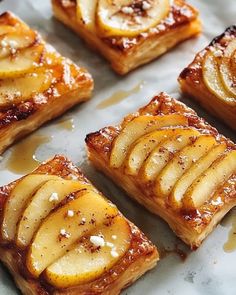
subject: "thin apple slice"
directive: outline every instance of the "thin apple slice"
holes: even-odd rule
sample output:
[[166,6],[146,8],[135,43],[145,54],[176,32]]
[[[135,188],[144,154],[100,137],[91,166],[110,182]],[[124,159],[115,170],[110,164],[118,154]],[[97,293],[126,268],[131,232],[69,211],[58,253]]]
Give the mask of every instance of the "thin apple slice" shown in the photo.
[[219,74],[219,69],[217,61],[214,55],[211,51],[208,51],[205,56],[203,60],[203,66],[202,64],[203,70],[203,77],[205,85],[206,85],[210,92],[217,96],[220,99],[230,104],[234,104],[235,103],[235,99],[224,87],[222,83],[222,81]]
[[144,162],[150,154],[155,147],[160,144],[160,142],[166,139],[178,134],[181,130],[179,128],[173,129],[167,129],[166,127],[166,129],[155,131],[143,136],[133,143],[132,147],[130,148],[129,152],[125,161],[125,172],[128,174],[133,175],[137,175],[140,169]]
[[220,74],[224,85],[227,90],[232,95],[236,98],[236,84],[235,86],[236,78],[236,73],[231,71],[231,65],[232,63],[236,58],[235,59],[236,53],[236,41],[234,38],[228,45],[225,50],[224,52],[224,56],[220,59],[219,66],[220,70],[219,72]]
[[26,208],[19,222],[16,237],[16,242],[17,246],[23,248],[27,247],[30,243],[34,234],[44,218],[69,194],[81,189],[90,187],[88,184],[83,184],[77,181],[59,179],[61,180],[52,180],[48,181],[43,185],[39,189],[28,203]]
[[95,15],[97,4],[97,0],[77,0],[77,19],[84,24],[85,27],[90,30],[94,31],[95,29]]
[[170,114],[172,115],[156,116],[140,116],[135,118],[131,121],[122,129],[120,133],[115,140],[114,140],[110,158],[110,165],[114,168],[119,168],[123,163],[128,153],[131,146],[137,139],[146,134],[159,129],[163,127],[176,126],[188,126],[188,120],[185,116],[176,114]]
[[129,223],[121,216],[116,216],[113,220],[111,225],[102,227],[97,229],[88,236],[83,238],[66,254],[46,269],[45,274],[46,280],[52,285],[58,288],[65,288],[81,284],[87,283],[97,278],[107,271],[126,253],[129,248],[131,239],[131,233]]
[[53,74],[51,69],[37,69],[32,73],[28,73],[18,78],[11,78],[0,80],[0,107],[6,107],[10,105],[20,103],[33,97],[38,94],[42,93],[48,89],[52,85]]
[[198,177],[188,189],[185,194],[183,200],[183,205],[186,210],[199,208],[206,201],[211,198],[214,193],[232,174],[236,173],[236,150],[231,150],[226,153],[222,156],[217,159],[211,166]]
[[199,177],[205,170],[209,168],[212,163],[226,150],[226,144],[221,144],[214,146],[209,152],[190,167],[177,182],[174,187],[169,197],[169,201],[172,206],[173,207],[177,208],[181,207],[182,203],[182,199],[185,193],[190,186],[191,186],[195,179]]
[[16,54],[13,56],[9,56],[5,58],[0,60],[0,79],[17,77],[25,73],[31,72],[33,69],[40,66],[44,50],[44,45],[42,44],[38,44],[21,50]]
[[[50,265],[65,254],[70,247],[79,239],[93,230],[100,225],[104,224],[117,215],[118,211],[116,207],[103,198],[98,194],[92,191],[84,189],[78,192],[74,199],[72,198],[63,206],[58,207],[58,209],[49,215],[42,223],[34,237],[27,254],[26,263],[28,269],[33,276],[37,277]],[[69,210],[75,212],[72,217],[67,216]]]
[[33,174],[25,177],[21,180],[16,185],[7,199],[4,208],[3,215],[3,219],[1,229],[1,233],[4,240],[12,241],[15,239],[17,224],[20,218],[27,203],[30,199],[36,192],[46,181],[54,179],[61,179],[58,177],[53,175]]
[[1,25],[0,28],[0,36],[3,35],[10,33],[16,32],[16,27],[8,25]]
[[189,129],[177,128],[176,131],[176,135],[169,138],[163,141],[154,149],[146,160],[141,168],[140,173],[140,178],[145,182],[154,181],[157,176],[172,158],[175,153],[179,151],[187,145],[189,145],[195,138],[201,134],[197,130],[190,128]]
[[169,12],[170,8],[169,0],[151,0],[143,1],[127,0],[117,1],[103,0],[99,0],[97,10],[97,21],[99,30],[103,36],[135,36],[147,30],[152,27],[156,26],[159,22],[165,18]]
[[18,29],[16,32],[14,32],[3,35],[0,36],[0,58],[3,58],[7,56],[12,53],[13,54],[15,54],[17,50],[25,48],[31,46],[35,43],[37,42],[38,35],[33,31],[29,30],[24,31],[24,30],[19,31]]
[[176,153],[172,159],[165,167],[157,177],[155,186],[155,190],[157,197],[167,197],[171,192],[175,184],[186,171],[197,161],[203,156],[206,155],[213,146],[217,144],[215,137],[208,135],[202,135],[197,138],[195,142],[189,145],[184,148],[178,153]]

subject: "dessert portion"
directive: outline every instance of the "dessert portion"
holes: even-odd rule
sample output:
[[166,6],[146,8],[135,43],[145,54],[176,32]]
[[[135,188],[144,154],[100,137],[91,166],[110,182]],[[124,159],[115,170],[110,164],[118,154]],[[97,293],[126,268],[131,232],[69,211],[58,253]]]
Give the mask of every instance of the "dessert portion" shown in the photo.
[[193,62],[186,68],[182,72],[179,77],[179,81],[182,91],[188,95],[189,95],[198,102],[212,114],[221,119],[225,123],[233,129],[236,130],[236,26],[231,26],[221,35],[217,37],[202,51],[197,54]]
[[68,109],[78,103],[86,100],[90,97],[93,86],[93,81],[89,73],[84,69],[77,66],[70,60],[62,56],[52,47],[46,43],[37,32],[31,29],[24,23],[10,12],[6,12],[0,15],[0,139],[0,154],[16,140],[25,135],[33,131],[46,122],[62,114]]
[[152,99],[150,103],[134,113],[129,115],[117,126],[104,128],[97,132],[87,135],[86,140],[89,158],[96,168],[100,170],[110,177],[126,191],[130,197],[134,198],[152,212],[162,217],[167,222],[177,235],[193,249],[197,248],[229,210],[236,205],[236,145],[228,139],[219,134],[216,129],[212,127],[202,119],[198,117],[196,113],[182,103],[170,97],[166,93],[162,93]]
[[0,188],[0,219],[1,223],[0,234],[0,258],[13,275],[16,282],[23,294],[111,294],[119,294],[121,290],[129,285],[147,271],[155,266],[159,256],[156,248],[138,228],[129,221],[118,211],[117,207],[106,199],[84,176],[69,160],[62,156],[55,156],[54,158],[39,166],[36,170],[16,181]]
[[122,1],[94,0],[90,1],[78,0],[52,0],[53,11],[56,18],[80,35],[86,42],[91,47],[97,50],[110,62],[113,69],[120,74],[125,74],[141,65],[145,64],[160,56],[180,42],[200,33],[201,26],[197,10],[188,4],[183,0],[136,0]]

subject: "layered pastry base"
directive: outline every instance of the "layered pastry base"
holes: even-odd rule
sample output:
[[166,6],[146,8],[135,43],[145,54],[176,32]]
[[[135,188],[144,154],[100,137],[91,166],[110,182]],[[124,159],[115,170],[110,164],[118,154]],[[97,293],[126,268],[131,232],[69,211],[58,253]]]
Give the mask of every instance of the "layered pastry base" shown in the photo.
[[119,294],[121,290],[132,283],[144,273],[155,266],[159,256],[156,248],[138,228],[124,217],[113,204],[106,199],[95,188],[69,160],[62,156],[57,156],[41,165],[33,172],[14,182],[0,188],[0,211],[1,223],[0,258],[13,275],[16,283],[24,295],[63,294]]
[[113,179],[115,183],[119,185],[133,198],[152,212],[162,217],[167,222],[177,235],[193,249],[199,247],[204,238],[208,235],[223,217],[236,203],[236,145],[221,135],[188,107],[165,94],[162,93],[152,99],[150,103],[136,112],[127,116],[118,126],[104,128],[97,132],[87,135],[86,140],[89,158],[96,168],[100,170]]
[[25,135],[31,132],[47,121],[57,117],[76,104],[89,98],[93,87],[93,81],[89,73],[84,69],[77,66],[70,60],[62,56],[52,47],[44,42],[39,34],[33,30],[11,13],[7,12],[0,15],[0,154],[16,140]]
[[95,0],[88,1],[78,0],[52,0],[52,4],[55,17],[77,33],[94,49],[98,50],[111,64],[112,68],[119,74],[125,74],[141,65],[149,62],[161,55],[180,42],[189,38],[197,34],[201,31],[201,25],[199,20],[197,11],[183,0],[176,0],[172,1],[166,0],[137,0],[123,1]]
[[217,37],[202,51],[197,54],[193,62],[186,68],[182,72],[179,77],[179,81],[182,91],[193,98],[211,113],[220,119],[236,131],[236,26],[231,26],[221,35]]

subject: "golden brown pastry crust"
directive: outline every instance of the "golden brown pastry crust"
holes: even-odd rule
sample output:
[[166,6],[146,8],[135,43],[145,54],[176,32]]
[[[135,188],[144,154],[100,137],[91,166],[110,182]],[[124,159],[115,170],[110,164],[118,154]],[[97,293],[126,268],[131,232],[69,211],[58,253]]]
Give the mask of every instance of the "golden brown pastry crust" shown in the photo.
[[[28,100],[18,104],[10,105],[6,107],[0,107],[0,153],[1,153],[16,140],[33,131],[49,120],[59,116],[76,104],[86,100],[91,96],[91,92],[93,88],[93,81],[90,74],[86,70],[75,65],[69,60],[64,58],[63,62],[70,67],[70,72],[69,77],[66,77],[65,71],[48,90],[39,94],[40,99],[30,98]],[[13,25],[11,26],[19,25],[24,26],[28,29],[30,28],[10,12],[4,12],[0,17],[0,25]],[[56,67],[54,72],[59,73],[60,69],[60,65],[58,65],[58,71]],[[56,54],[60,59],[61,57],[57,52]]]
[[197,54],[192,63],[182,71],[178,79],[182,92],[191,97],[201,104],[201,106],[208,110],[212,114],[218,118],[220,118],[222,121],[236,131],[236,102],[234,106],[224,101],[219,99],[216,95],[212,94],[206,86],[203,79],[202,63],[203,59],[206,54],[212,48],[216,48],[219,44],[223,50],[225,43],[229,41],[229,39],[236,39],[236,27],[235,25],[226,29],[224,33],[216,38],[203,50]]
[[[161,216],[166,221],[179,237],[193,249],[199,247],[203,240],[213,229],[223,217],[236,203],[236,175],[234,175],[223,185],[222,190],[217,192],[211,199],[206,202],[197,210],[177,210],[171,207],[169,203],[160,198],[153,200],[153,191],[148,187],[141,184],[135,177],[124,174],[122,168],[111,168],[109,164],[110,153],[112,148],[112,142],[118,135],[122,127],[135,117],[142,115],[156,115],[176,113],[182,114],[188,118],[188,125],[194,127],[202,134],[210,134],[216,137],[219,142],[225,142],[229,149],[236,149],[236,145],[218,133],[216,129],[211,126],[201,118],[191,109],[182,103],[170,97],[166,93],[162,93],[152,99],[150,103],[135,113],[127,116],[120,125],[113,127],[106,127],[97,132],[87,135],[86,140],[89,158],[96,168],[100,170],[110,177],[126,191],[133,198],[152,212]],[[219,196],[221,202],[215,202]]]
[[[44,295],[48,294],[61,295],[73,295],[80,294],[84,295],[97,294],[115,295],[119,294],[122,289],[128,286],[147,271],[155,266],[159,256],[156,248],[147,238],[135,225],[128,221],[132,233],[132,237],[130,247],[126,254],[110,269],[107,271],[100,277],[91,282],[85,284],[64,289],[57,289],[49,285],[45,280],[43,275],[38,279],[34,279],[29,273],[24,265],[25,253],[11,244],[0,245],[0,259],[5,264],[12,274],[18,286],[24,295]],[[45,174],[56,175],[66,179],[70,179],[73,177],[77,177],[80,182],[90,183],[78,168],[76,168],[66,157],[57,155],[52,159],[45,163],[40,165],[32,174]],[[5,200],[20,179],[0,188],[0,218],[4,207]]]
[[149,62],[161,55],[180,42],[200,33],[201,29],[201,24],[199,19],[197,10],[190,5],[186,4],[184,0],[175,0],[171,8],[169,15],[156,27],[149,30],[149,31],[132,38],[122,37],[99,38],[84,28],[76,19],[76,1],[72,0],[62,1],[64,0],[52,0],[52,6],[55,17],[77,33],[88,43],[91,48],[94,48],[100,52],[104,57],[110,61],[112,67],[117,73],[122,75],[125,74],[141,65]]

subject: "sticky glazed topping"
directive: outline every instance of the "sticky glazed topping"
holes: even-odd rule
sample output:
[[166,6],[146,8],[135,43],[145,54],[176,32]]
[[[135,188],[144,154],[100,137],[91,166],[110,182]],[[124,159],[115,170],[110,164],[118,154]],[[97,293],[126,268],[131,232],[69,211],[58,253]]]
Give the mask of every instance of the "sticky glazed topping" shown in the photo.
[[217,37],[202,51],[198,54],[193,62],[190,66],[183,70],[180,76],[180,79],[186,79],[191,78],[191,80],[194,84],[199,85],[200,83],[204,83],[208,90],[216,97],[226,103],[230,106],[235,107],[236,105],[236,26],[231,26],[221,35]]
[[[161,204],[168,210],[186,221],[195,229],[201,231],[225,205],[234,201],[236,184],[235,178],[236,172],[236,148],[234,143],[220,135],[216,130],[196,115],[194,111],[165,94],[161,93],[148,104],[137,112],[127,116],[118,127],[108,127],[87,136],[86,140],[89,150],[94,150],[101,155],[115,173],[124,174],[137,186],[148,199]],[[165,124],[158,127],[158,121]],[[179,116],[183,116],[181,121]],[[151,125],[147,124],[151,121]]]
[[54,99],[61,95],[78,88],[78,83],[83,83],[88,77],[86,72],[75,65],[69,60],[63,57],[59,54],[49,45],[44,42],[39,34],[17,19],[8,12],[0,16],[0,127],[5,126],[12,122],[24,119],[32,114],[43,104],[47,103],[49,100]]
[[[76,0],[55,0],[68,15],[75,17],[85,28],[102,38],[110,47],[124,51],[128,50],[141,42],[147,38],[154,35],[161,35],[170,30],[187,23],[197,18],[198,12],[184,1],[180,0],[170,1],[155,1],[151,0],[145,1],[129,1],[123,6],[116,4],[112,7],[109,1],[99,1],[100,10],[95,8],[97,1],[88,1],[83,5],[83,1],[79,1],[76,8]],[[107,16],[112,13],[113,18],[106,19],[102,16]],[[98,19],[99,28],[94,25],[96,17]],[[89,11],[86,5],[89,5]],[[122,25],[127,22],[126,26]],[[159,9],[155,9],[156,5]],[[157,13],[152,13],[153,10]],[[98,15],[97,17],[93,15]]]
[[[21,260],[20,269],[24,270],[24,276],[42,280],[43,284],[60,289],[86,284],[93,280],[98,279],[113,268],[128,253],[134,238],[133,229],[126,219],[121,215],[116,207],[100,195],[80,174],[72,164],[66,161],[63,157],[57,156],[32,174],[27,175],[18,181],[6,187],[1,188],[1,199],[5,199],[1,216],[1,246],[13,249],[18,253]],[[57,170],[62,163],[65,170],[64,178],[58,175],[50,173],[50,166]],[[43,169],[48,169],[49,173],[45,174]],[[73,179],[76,174],[77,180]]]

